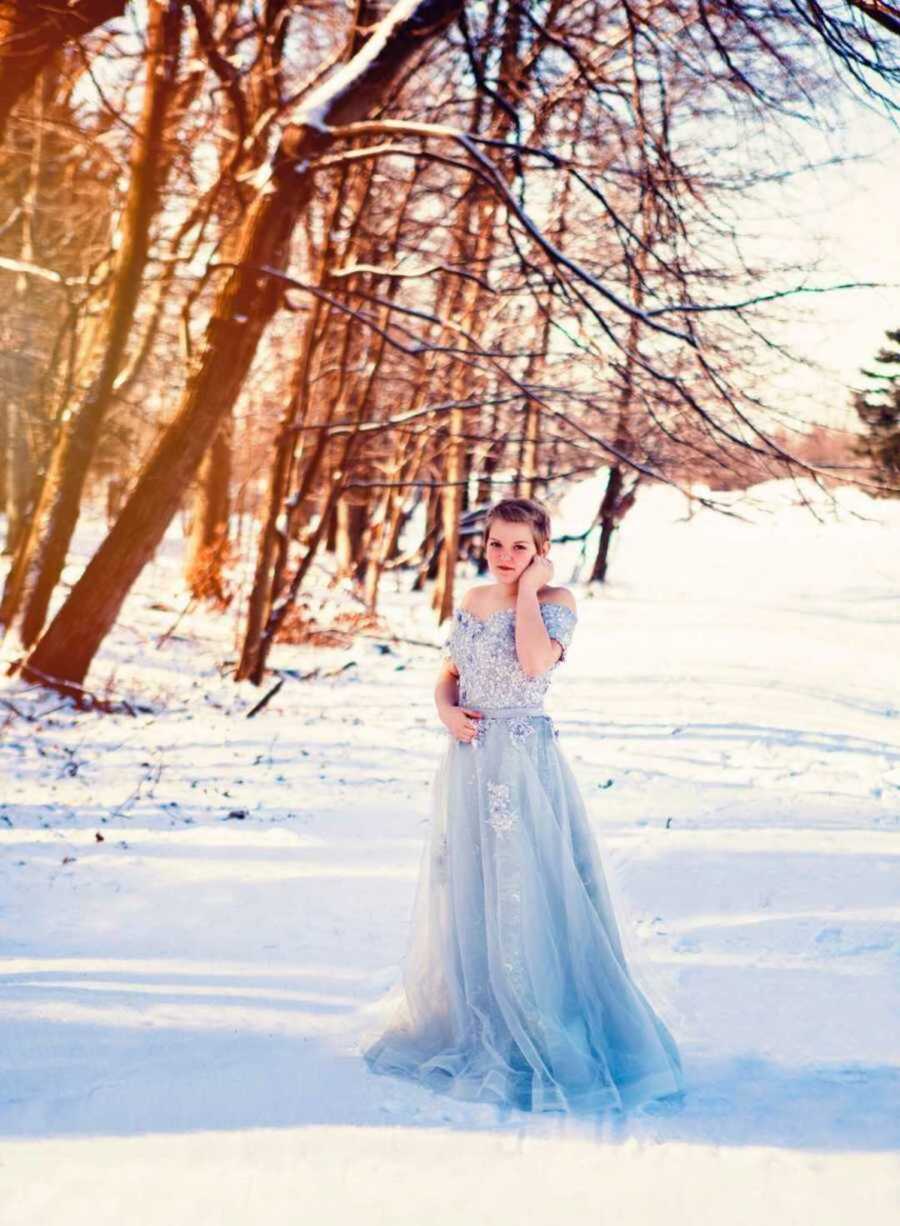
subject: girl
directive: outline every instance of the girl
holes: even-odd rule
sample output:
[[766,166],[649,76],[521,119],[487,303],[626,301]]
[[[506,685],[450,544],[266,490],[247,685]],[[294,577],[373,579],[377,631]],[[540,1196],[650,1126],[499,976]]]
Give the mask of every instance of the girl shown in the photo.
[[437,711],[450,736],[433,785],[431,833],[423,854],[397,1010],[387,1030],[363,1052],[373,1072],[406,1075],[455,1097],[517,1106],[531,1111],[619,1110],[683,1091],[682,1065],[674,1040],[629,973],[598,850],[574,776],[558,746],[556,730],[542,705],[553,671],[564,658],[577,621],[574,597],[566,588],[551,586],[550,521],[546,508],[532,499],[504,499],[489,509],[485,525],[487,560],[494,582],[470,589],[455,615],[434,693]]

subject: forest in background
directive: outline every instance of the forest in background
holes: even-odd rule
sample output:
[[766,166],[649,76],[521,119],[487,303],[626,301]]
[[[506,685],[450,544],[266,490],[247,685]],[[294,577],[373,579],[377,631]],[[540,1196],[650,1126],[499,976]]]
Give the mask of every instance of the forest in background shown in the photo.
[[[779,250],[763,267],[743,252],[738,201],[751,187],[791,172],[772,157],[770,134],[791,120],[826,125],[836,98],[849,87],[890,111],[900,73],[900,15],[878,0],[796,5],[686,0],[628,3],[403,0],[395,5],[185,0],[86,0],[65,6],[0,2],[0,451],[8,565],[0,621],[23,677],[78,695],[126,596],[177,514],[185,517],[185,574],[194,598],[225,608],[235,599],[230,573],[239,561],[252,577],[240,594],[241,648],[234,676],[260,683],[279,633],[303,634],[303,595],[316,559],[327,553],[368,616],[377,614],[382,576],[402,569],[443,621],[453,611],[456,562],[476,553],[480,512],[507,493],[555,501],[573,479],[602,471],[605,489],[584,535],[601,528],[585,579],[604,580],[612,536],[645,486],[666,481],[715,506],[715,493],[796,474],[890,494],[898,488],[896,349],[885,348],[858,407],[864,443],[771,401],[772,374],[793,360],[775,340],[778,321],[821,286]],[[105,516],[109,530],[81,576],[68,588],[62,577],[81,513]],[[412,548],[403,531],[417,513],[424,529]]]

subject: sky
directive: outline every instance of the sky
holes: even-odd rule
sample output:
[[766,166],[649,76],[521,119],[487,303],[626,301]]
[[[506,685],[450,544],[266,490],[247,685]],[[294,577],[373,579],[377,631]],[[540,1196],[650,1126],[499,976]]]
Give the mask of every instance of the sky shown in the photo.
[[900,327],[900,129],[860,104],[846,103],[844,125],[823,133],[807,129],[799,134],[803,149],[814,162],[841,155],[852,160],[807,171],[767,187],[746,203],[743,217],[757,232],[756,249],[780,259],[795,253],[818,266],[805,283],[819,287],[853,282],[880,282],[880,288],[848,290],[790,300],[788,321],[780,336],[800,354],[825,366],[822,371],[795,369],[783,381],[784,390],[813,399],[819,420],[826,424],[855,426],[857,418],[848,407],[847,387],[861,384],[859,368],[871,362],[889,327]]

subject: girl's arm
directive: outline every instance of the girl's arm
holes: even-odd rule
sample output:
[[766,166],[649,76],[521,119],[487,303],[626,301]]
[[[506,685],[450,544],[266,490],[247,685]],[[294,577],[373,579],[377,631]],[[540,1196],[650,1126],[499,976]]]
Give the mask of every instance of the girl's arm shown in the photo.
[[457,708],[458,704],[459,690],[458,684],[459,676],[458,670],[453,663],[445,661],[441,666],[434,692],[435,704],[441,721],[449,727],[448,718],[453,709]]
[[[550,637],[542,615],[536,588],[520,580],[517,596],[515,627],[517,656],[523,672],[528,676],[540,676],[562,657],[565,648],[558,640]],[[556,590],[560,602],[575,612],[575,598],[568,589],[560,588]]]
[[529,677],[539,676],[549,669],[562,655],[562,645],[556,640],[550,638],[543,620],[536,593],[519,593],[517,598],[516,613],[516,649],[521,669]]
[[482,718],[482,713],[475,708],[459,706],[459,671],[452,659],[445,659],[441,665],[434,691],[434,697],[439,717],[456,740],[468,743],[474,739],[477,729],[476,721]]

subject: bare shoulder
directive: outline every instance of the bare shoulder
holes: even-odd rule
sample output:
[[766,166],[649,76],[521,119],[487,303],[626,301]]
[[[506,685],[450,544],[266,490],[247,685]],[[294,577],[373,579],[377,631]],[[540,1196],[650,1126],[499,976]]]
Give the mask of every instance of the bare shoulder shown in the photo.
[[571,590],[563,586],[556,586],[543,589],[541,596],[542,602],[559,604],[564,606],[574,613],[577,613],[576,602],[575,597]]
[[470,613],[477,615],[485,613],[489,610],[491,599],[490,593],[496,592],[497,585],[492,583],[475,585],[467,589],[460,602],[460,607]]

